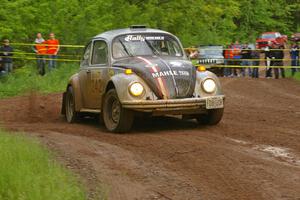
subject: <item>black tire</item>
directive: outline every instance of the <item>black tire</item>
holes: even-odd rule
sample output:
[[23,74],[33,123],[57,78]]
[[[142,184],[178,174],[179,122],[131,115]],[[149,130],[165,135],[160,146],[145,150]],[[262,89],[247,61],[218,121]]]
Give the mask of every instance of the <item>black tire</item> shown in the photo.
[[94,116],[96,121],[101,125],[104,125],[103,115],[102,112],[98,114],[97,114]]
[[134,115],[133,111],[123,108],[120,102],[115,89],[110,89],[105,95],[103,104],[102,113],[104,123],[106,127],[109,131],[119,133],[128,132],[132,126],[134,117]]
[[196,120],[197,118],[198,123],[202,125],[214,125],[218,124],[221,120],[223,116],[224,108],[220,108],[222,109],[218,109],[206,110],[208,111],[207,114],[205,114],[197,115]]
[[75,101],[73,89],[70,85],[66,93],[65,106],[65,115],[67,122],[72,123],[76,122],[78,120],[79,116],[78,112],[75,111]]

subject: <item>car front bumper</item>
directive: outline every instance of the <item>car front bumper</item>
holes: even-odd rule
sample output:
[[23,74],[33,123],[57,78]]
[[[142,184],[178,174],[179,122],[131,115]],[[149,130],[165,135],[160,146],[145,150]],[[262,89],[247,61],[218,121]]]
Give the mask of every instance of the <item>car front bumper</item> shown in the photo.
[[[223,108],[224,106],[225,95],[218,95],[216,96],[205,97],[199,98],[189,98],[179,99],[157,100],[141,100],[127,101],[123,101],[122,104],[123,108],[125,108],[144,112],[148,112],[168,114],[193,114],[206,112],[209,109]],[[217,100],[218,101],[216,106],[208,105],[212,102]]]

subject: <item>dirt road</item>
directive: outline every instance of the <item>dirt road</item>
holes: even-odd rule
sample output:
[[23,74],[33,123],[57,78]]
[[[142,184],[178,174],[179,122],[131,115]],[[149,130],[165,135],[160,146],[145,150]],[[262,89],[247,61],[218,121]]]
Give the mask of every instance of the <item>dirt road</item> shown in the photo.
[[2,125],[11,130],[24,131],[39,138],[57,154],[58,159],[80,176],[89,191],[90,199],[95,198],[98,189],[105,192],[109,199],[116,200],[149,199],[182,200],[189,199],[193,200],[246,199],[256,200],[261,199],[300,200],[300,83],[289,79],[272,80],[262,79],[257,80],[238,78],[236,79],[221,79],[226,97],[226,106],[224,118],[218,126],[210,127],[198,126],[195,121],[184,121],[174,118],[154,118],[138,119],[135,123],[132,133],[122,135],[107,133],[102,125],[98,125],[95,120],[87,119],[79,124],[67,124],[60,114],[60,94],[54,94],[45,96],[33,95],[26,97],[13,98],[0,101],[0,108]]

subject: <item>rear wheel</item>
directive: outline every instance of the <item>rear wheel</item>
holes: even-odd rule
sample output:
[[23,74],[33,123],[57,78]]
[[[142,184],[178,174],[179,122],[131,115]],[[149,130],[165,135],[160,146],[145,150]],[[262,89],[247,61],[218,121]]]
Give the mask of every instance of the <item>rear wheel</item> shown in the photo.
[[133,123],[134,116],[133,111],[123,108],[120,102],[115,89],[110,89],[106,94],[104,98],[103,107],[102,112],[103,110],[103,120],[106,127],[109,131],[114,132],[119,132],[117,133],[125,132],[129,131]]
[[223,116],[224,107],[220,109],[216,109],[208,110],[209,111],[205,114],[197,115],[196,118],[199,124],[206,125],[214,125],[218,124],[221,120]]
[[78,112],[75,111],[75,104],[73,88],[70,86],[67,91],[66,95],[65,106],[65,115],[67,122],[72,123],[77,121],[78,119]]

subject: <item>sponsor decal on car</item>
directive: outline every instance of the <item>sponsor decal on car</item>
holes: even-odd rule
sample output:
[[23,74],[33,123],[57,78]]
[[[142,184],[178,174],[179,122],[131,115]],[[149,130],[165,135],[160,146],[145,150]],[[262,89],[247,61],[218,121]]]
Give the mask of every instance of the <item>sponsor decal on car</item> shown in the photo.
[[187,71],[170,70],[169,70],[167,71],[153,72],[152,75],[153,78],[165,77],[170,76],[189,76],[189,72]]
[[138,41],[153,40],[164,40],[164,36],[151,36],[135,35],[128,35],[123,39],[128,42],[131,41]]
[[[166,99],[169,97],[169,93],[165,85],[165,80],[164,80],[160,77],[158,77],[154,80],[156,80],[156,83],[159,87],[160,88],[160,92],[163,98]],[[158,65],[155,64],[150,62],[148,59],[141,57],[136,57],[139,59],[143,61],[149,66],[152,66],[150,67],[149,68],[151,73],[157,73],[159,72]]]

